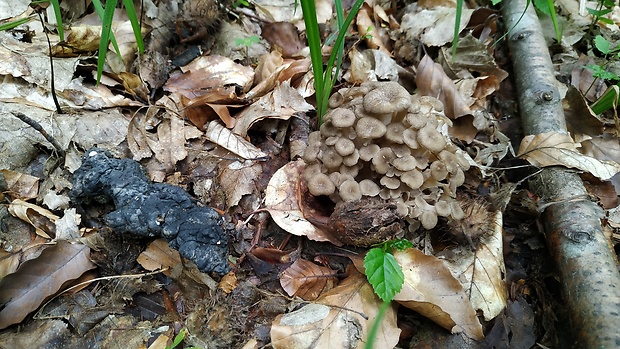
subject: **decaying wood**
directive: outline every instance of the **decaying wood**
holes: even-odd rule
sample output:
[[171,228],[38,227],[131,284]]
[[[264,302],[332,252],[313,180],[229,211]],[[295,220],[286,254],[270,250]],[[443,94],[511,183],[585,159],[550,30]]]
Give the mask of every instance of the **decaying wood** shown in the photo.
[[[541,215],[547,241],[562,279],[564,297],[569,308],[572,328],[578,348],[617,348],[620,342],[620,277],[607,240],[603,234],[601,223],[603,212],[596,204],[588,199],[588,195],[578,174],[564,168],[546,168],[530,182],[531,189],[542,199],[544,210]],[[509,0],[504,3],[502,9],[507,28],[513,28],[508,35],[508,41],[511,52],[518,92],[520,109],[525,134],[536,134],[552,131],[567,133],[559,92],[556,85],[549,53],[533,5],[527,8],[525,15],[521,18],[526,6],[526,0]]]

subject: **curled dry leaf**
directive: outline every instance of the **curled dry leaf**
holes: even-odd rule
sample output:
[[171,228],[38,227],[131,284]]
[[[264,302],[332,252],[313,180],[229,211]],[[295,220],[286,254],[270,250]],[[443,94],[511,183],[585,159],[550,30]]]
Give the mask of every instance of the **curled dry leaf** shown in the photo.
[[567,128],[570,133],[577,142],[582,142],[596,136],[603,134],[605,124],[596,117],[595,113],[591,109],[583,96],[574,86],[570,86],[562,103],[567,124]]
[[461,283],[452,275],[443,261],[433,256],[426,255],[422,252],[414,248],[403,251],[398,251],[393,255],[401,266],[405,277],[405,281],[400,292],[393,299],[405,307],[412,309],[454,333],[462,332],[472,339],[480,340],[484,337],[481,325]]
[[298,259],[280,275],[280,284],[289,296],[297,296],[305,300],[309,301],[317,299],[320,295],[333,288],[337,281],[335,275],[335,271],[328,267],[319,266],[307,260]]
[[[348,270],[349,276],[336,287],[327,292],[313,303],[293,312],[277,316],[272,324],[271,333],[272,346],[275,348],[364,348],[370,329],[376,318],[382,302],[375,294],[371,285],[367,282],[366,277],[351,267]],[[400,330],[396,325],[396,309],[393,304],[385,313],[372,347],[389,349],[395,347],[398,342]]]
[[287,120],[296,113],[309,111],[315,108],[304,100],[305,99],[298,93],[296,89],[290,86],[290,81],[285,81],[279,85],[272,91],[262,97],[240,113],[237,117],[237,122],[233,130],[235,133],[245,137],[252,125],[261,120],[268,118],[273,118]]
[[544,133],[535,135],[531,135],[524,137],[519,148],[518,157],[522,157],[534,165],[539,167],[556,166],[563,166],[571,168],[575,168],[589,173],[602,180],[607,180],[613,177],[616,173],[620,172],[620,164],[614,161],[609,161],[599,160],[589,156],[584,155],[578,152],[575,144],[569,135],[551,131]]
[[247,160],[258,160],[266,158],[267,154],[237,134],[222,126],[219,122],[214,120],[208,123],[205,131],[205,135],[207,139],[243,158]]
[[265,191],[265,207],[271,215],[275,223],[281,228],[294,235],[308,237],[308,239],[316,241],[328,241],[338,246],[342,246],[342,243],[325,231],[320,229],[308,221],[301,210],[299,200],[299,191],[298,184],[301,180],[301,173],[305,167],[304,160],[298,160],[287,164],[274,173]]
[[226,195],[226,201],[227,209],[237,205],[243,196],[254,193],[259,194],[256,184],[257,181],[262,172],[262,167],[259,163],[249,160],[244,161],[235,161],[224,167],[221,171],[219,177],[219,182]]
[[440,65],[436,63],[426,54],[419,63],[416,79],[416,83],[419,89],[421,95],[434,97],[440,99],[444,106],[446,116],[452,119],[458,118],[462,116],[473,114],[452,80],[447,76]]
[[163,273],[169,277],[175,269],[182,268],[182,261],[179,252],[176,250],[171,248],[168,243],[163,239],[156,239],[148,245],[146,249],[138,256],[137,261],[144,269],[151,271],[162,269],[166,269]]
[[14,216],[19,218],[33,226],[35,229],[36,234],[47,239],[51,239],[51,236],[55,236],[55,221],[61,217],[54,214],[48,210],[39,206],[18,199],[12,201],[7,210]]
[[30,313],[36,309],[49,297],[57,293],[65,282],[77,279],[86,271],[96,267],[89,259],[89,248],[84,245],[71,243],[64,241],[58,241],[55,245],[44,250],[38,258],[23,263],[16,272],[7,276],[0,281],[0,329],[20,322]]
[[358,13],[356,18],[357,28],[360,36],[366,38],[365,40],[369,47],[373,49],[378,49],[382,52],[390,56],[391,56],[390,51],[386,48],[384,44],[381,40],[381,36],[378,31],[376,27],[375,21],[371,20],[370,13],[374,11],[371,8],[368,3],[364,3],[360,9]]

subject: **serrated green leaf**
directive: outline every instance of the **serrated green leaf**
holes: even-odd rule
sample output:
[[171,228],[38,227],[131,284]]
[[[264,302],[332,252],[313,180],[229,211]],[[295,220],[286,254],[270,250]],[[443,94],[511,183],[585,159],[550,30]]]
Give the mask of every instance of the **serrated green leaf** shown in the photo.
[[600,35],[597,35],[594,40],[595,47],[604,54],[609,54],[610,52],[610,45],[611,45],[609,41]]
[[372,286],[376,294],[385,302],[390,302],[401,289],[404,282],[404,275],[400,266],[393,255],[384,251],[380,248],[372,248],[366,255],[364,259],[364,265],[368,281]]

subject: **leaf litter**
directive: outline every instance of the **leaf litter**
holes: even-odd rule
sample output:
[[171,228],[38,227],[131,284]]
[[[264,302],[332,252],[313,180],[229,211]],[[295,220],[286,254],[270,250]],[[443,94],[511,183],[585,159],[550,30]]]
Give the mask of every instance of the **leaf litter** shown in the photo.
[[[310,196],[300,175],[304,163],[289,156],[287,138],[299,120],[315,130],[312,112],[313,79],[304,41],[298,35],[305,27],[292,3],[256,2],[254,6],[234,9],[240,23],[222,22],[217,45],[175,68],[154,47],[165,47],[174,35],[160,21],[184,16],[178,10],[147,2],[146,23],[154,28],[148,56],[161,64],[140,65],[130,72],[136,45],[126,18],[115,18],[115,36],[122,42],[121,59],[109,56],[105,84],[91,85],[92,67],[83,56],[67,58],[77,52],[92,52],[98,43],[99,21],[92,14],[74,25],[65,43],[55,47],[56,89],[62,104],[76,108],[69,116],[48,114],[54,108],[49,95],[47,45],[38,31],[30,45],[1,32],[3,62],[0,67],[3,76],[1,133],[16,136],[3,142],[18,146],[7,153],[24,155],[21,159],[10,156],[1,165],[9,186],[2,189],[11,200],[11,212],[33,226],[20,240],[40,241],[55,236],[64,239],[86,236],[101,275],[116,275],[131,271],[163,271],[162,287],[130,286],[133,291],[122,293],[140,315],[167,313],[191,333],[185,343],[198,346],[227,347],[258,343],[287,348],[294,344],[315,347],[338,340],[338,347],[359,347],[364,343],[380,304],[365,276],[346,267],[347,260],[364,249],[326,251],[342,244],[329,228],[330,201]],[[464,190],[471,196],[493,195],[521,179],[510,169],[512,145],[522,144],[518,155],[535,166],[566,166],[618,184],[617,138],[614,119],[585,112],[588,104],[607,88],[583,67],[589,58],[567,55],[560,71],[573,77],[564,103],[571,135],[552,134],[534,135],[515,140],[497,130],[510,100],[501,98],[507,83],[505,48],[490,46],[496,33],[495,14],[487,8],[465,9],[460,24],[464,30],[454,58],[446,44],[452,41],[455,5],[428,1],[406,9],[401,17],[393,9],[365,3],[347,44],[351,66],[344,66],[343,79],[353,84],[369,80],[399,80],[406,85],[417,69],[415,83],[422,94],[440,98],[453,123],[448,132],[470,156],[466,157],[475,170],[469,171]],[[537,199],[522,188],[497,209],[484,206],[462,223],[406,236],[420,249],[396,254],[405,272],[405,285],[395,300],[454,333],[461,333],[488,344],[508,339],[515,345],[532,342],[533,327],[538,325],[539,341],[557,347],[558,334],[548,319],[554,312],[549,290],[530,280],[545,273],[547,260],[528,267],[520,262],[522,250],[530,251],[537,238],[514,230],[530,231],[510,220],[519,215],[533,223],[530,207]],[[107,148],[119,157],[132,157],[145,165],[152,179],[181,186],[202,203],[223,212],[222,225],[238,227],[229,258],[234,271],[221,278],[203,274],[160,239],[150,243],[143,252],[136,249],[143,241],[114,241],[99,222],[110,207],[89,207],[78,215],[65,198],[71,183],[50,177],[48,168],[29,164],[48,144],[31,129],[18,133],[6,114],[18,106],[54,133],[70,154],[64,162],[70,172],[78,168],[80,152],[93,146]],[[89,247],[59,241],[36,259],[21,263],[20,253],[9,253],[0,260],[6,282],[17,279],[22,283],[14,298],[2,301],[8,309],[22,308],[2,324],[38,322],[62,332],[54,320],[22,320],[69,281],[96,267],[87,259]],[[422,321],[394,305],[385,317],[374,345],[387,348],[396,346],[402,329]],[[100,319],[103,329],[133,327],[139,322],[132,316],[108,317],[107,311]],[[271,23],[263,26],[264,36],[275,48],[266,52],[263,38],[246,48],[234,45],[235,40],[261,36],[258,16]],[[126,343],[144,344],[156,337],[162,342],[175,336],[172,331],[134,334]],[[331,4],[317,1],[319,22],[330,30]],[[245,262],[253,257],[268,264],[273,280],[262,279],[256,264]],[[36,270],[35,279],[51,288],[32,290],[24,275],[28,269]],[[272,296],[280,292],[314,302],[300,306],[296,300]],[[423,333],[423,325],[402,337],[413,342]],[[533,300],[547,297],[538,313],[546,317],[544,329]],[[420,55],[419,42],[440,50]],[[226,314],[237,312],[242,319],[232,324]],[[618,226],[613,209],[609,216],[611,225]],[[263,217],[260,207],[268,211],[273,222]],[[115,308],[119,314],[128,309],[123,303]],[[440,339],[424,344],[442,347]],[[295,252],[288,253],[292,241],[297,242]],[[69,247],[81,246],[81,251],[64,251]],[[594,189],[604,185],[592,180]],[[105,292],[102,297],[118,297]]]

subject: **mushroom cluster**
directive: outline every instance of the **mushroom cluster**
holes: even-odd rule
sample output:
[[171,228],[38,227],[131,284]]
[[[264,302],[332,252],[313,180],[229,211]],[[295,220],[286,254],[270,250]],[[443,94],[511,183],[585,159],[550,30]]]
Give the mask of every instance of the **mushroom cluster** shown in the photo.
[[352,202],[368,197],[375,197],[396,202],[399,214],[409,222],[410,231],[418,230],[420,224],[427,229],[435,227],[439,216],[460,220],[465,214],[455,199],[457,187],[464,183],[464,173],[469,167],[467,160],[457,151],[457,147],[440,131],[452,122],[443,114],[443,104],[436,98],[412,96],[397,82],[367,82],[360,86],[341,90],[329,99],[329,109],[319,131],[312,132],[303,157],[307,165],[303,175],[311,194],[317,196],[325,195],[335,202]]

